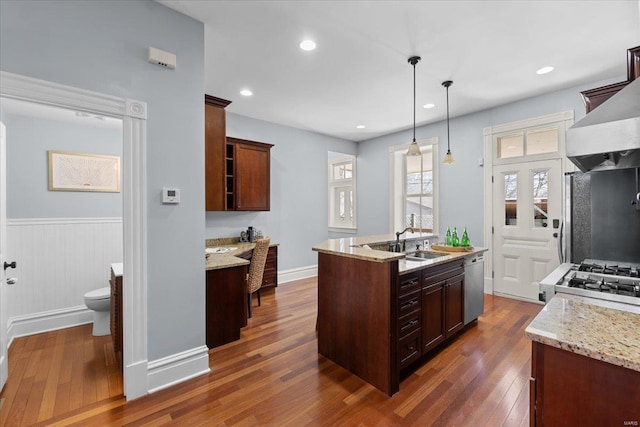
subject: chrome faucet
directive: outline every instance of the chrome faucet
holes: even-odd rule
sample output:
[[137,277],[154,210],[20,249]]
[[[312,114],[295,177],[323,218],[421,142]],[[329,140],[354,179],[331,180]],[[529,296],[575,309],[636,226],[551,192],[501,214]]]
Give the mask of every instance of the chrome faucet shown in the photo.
[[[406,231],[411,230],[412,234],[415,230],[411,227],[406,227],[403,231],[394,233],[396,234],[396,242],[395,246],[397,252],[400,252],[400,235],[404,234]],[[402,248],[401,252],[406,250],[406,240],[403,240],[402,244]]]

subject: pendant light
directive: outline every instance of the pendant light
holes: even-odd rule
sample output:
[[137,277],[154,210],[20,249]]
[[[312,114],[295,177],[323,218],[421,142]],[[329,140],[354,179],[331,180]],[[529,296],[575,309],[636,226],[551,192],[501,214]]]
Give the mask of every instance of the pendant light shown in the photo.
[[416,118],[415,120],[416,112],[416,94],[415,71],[415,65],[422,59],[418,56],[413,56],[408,59],[408,61],[413,67],[413,139],[407,151],[407,156],[420,156],[421,154],[420,148],[416,141],[415,135],[415,131],[416,125],[415,126]]
[[450,135],[449,102],[449,96],[448,94],[449,88],[453,83],[453,81],[447,80],[441,84],[446,88],[447,104],[446,102],[447,108],[447,118],[446,116],[447,124],[447,152],[444,158],[443,164],[451,164],[455,162],[455,161],[450,149]]

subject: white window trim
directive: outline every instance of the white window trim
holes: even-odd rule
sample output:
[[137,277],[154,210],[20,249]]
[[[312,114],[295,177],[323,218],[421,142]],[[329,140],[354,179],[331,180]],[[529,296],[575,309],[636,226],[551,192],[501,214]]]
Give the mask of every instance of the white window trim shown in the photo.
[[[328,230],[332,232],[347,233],[357,233],[357,196],[356,192],[357,184],[357,159],[355,155],[348,155],[346,154],[341,156],[329,157],[327,165],[328,205]],[[334,197],[335,197],[334,188],[349,187],[353,193],[353,220],[351,225],[347,226],[342,226],[334,223],[333,209],[335,205]],[[347,162],[352,162],[352,178],[348,179],[338,180],[333,180],[333,166]]]
[[[566,156],[566,130],[574,124],[574,112],[570,110],[561,112],[542,116],[484,128],[483,132],[484,182],[484,241],[487,248],[484,276],[485,293],[493,294],[493,281],[492,274],[494,261],[493,256],[493,241],[492,230],[493,208],[493,191],[492,180],[493,166],[498,164],[515,163],[553,158],[562,158],[562,173],[575,171],[574,165]],[[528,130],[532,128],[539,128],[546,127],[559,127],[558,152],[548,153],[497,160],[497,136],[522,130]],[[563,187],[563,201],[565,196]]]
[[[389,233],[394,233],[404,228],[397,229],[402,223],[403,214],[399,212],[398,206],[403,206],[404,191],[404,178],[406,167],[405,162],[397,160],[402,157],[396,156],[396,153],[406,152],[409,146],[409,143],[389,147],[389,169],[390,173],[389,200]],[[418,142],[419,147],[432,146],[433,166],[432,170],[433,180],[433,234],[438,234],[439,230],[439,148],[437,137],[432,137]],[[417,233],[407,233],[407,237],[418,237],[428,233],[419,232]]]

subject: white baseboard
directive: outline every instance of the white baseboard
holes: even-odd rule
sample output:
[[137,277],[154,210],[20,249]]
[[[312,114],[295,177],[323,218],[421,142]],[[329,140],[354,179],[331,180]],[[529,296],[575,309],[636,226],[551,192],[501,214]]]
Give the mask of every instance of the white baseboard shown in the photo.
[[309,266],[303,267],[280,271],[278,273],[278,283],[285,283],[289,282],[303,279],[311,277],[317,276],[318,269],[317,265],[313,265]]
[[193,349],[171,355],[148,363],[148,375],[149,393],[153,393],[160,390],[210,372],[208,349],[206,345]]
[[84,305],[37,313],[9,318],[7,330],[8,346],[10,346],[14,338],[32,335],[55,330],[63,329],[93,322],[93,312]]

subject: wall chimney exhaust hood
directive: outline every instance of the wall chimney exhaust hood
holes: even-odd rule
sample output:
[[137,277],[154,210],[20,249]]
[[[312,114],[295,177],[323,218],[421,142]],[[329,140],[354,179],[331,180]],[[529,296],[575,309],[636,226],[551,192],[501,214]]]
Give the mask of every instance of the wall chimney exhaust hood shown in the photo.
[[640,167],[640,79],[635,79],[609,99],[593,110],[566,131],[567,155],[580,170],[584,172],[614,169],[635,168]]

